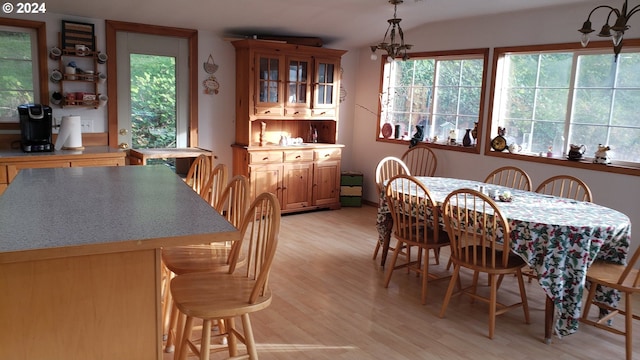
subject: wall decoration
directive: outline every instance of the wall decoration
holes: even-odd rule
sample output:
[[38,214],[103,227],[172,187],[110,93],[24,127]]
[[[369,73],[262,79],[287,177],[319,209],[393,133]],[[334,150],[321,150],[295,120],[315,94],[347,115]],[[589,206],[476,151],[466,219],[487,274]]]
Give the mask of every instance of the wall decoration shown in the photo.
[[213,74],[217,71],[219,66],[215,63],[211,54],[210,54],[208,58],[207,62],[203,63],[204,70],[210,75],[203,81],[204,91],[205,94],[218,94],[219,90],[219,84],[216,78]]
[[339,100],[341,103],[346,99],[347,93],[346,88],[345,90],[342,80],[343,73],[344,71],[342,67],[340,69],[340,77],[341,83],[340,85]]
[[94,24],[74,22],[70,21],[62,20],[61,45],[63,50],[75,50],[76,46],[88,48],[88,51],[95,51],[95,47]]

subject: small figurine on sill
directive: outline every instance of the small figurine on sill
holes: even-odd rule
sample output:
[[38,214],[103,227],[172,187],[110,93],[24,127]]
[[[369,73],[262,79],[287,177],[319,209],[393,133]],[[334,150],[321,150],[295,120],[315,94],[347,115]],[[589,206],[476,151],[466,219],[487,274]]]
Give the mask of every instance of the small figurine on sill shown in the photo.
[[610,164],[611,160],[608,154],[608,151],[611,150],[610,146],[605,146],[601,144],[599,144],[597,150],[594,155],[594,159],[593,161],[594,163],[603,164]]
[[418,125],[416,125],[416,131],[410,141],[409,149],[417,145],[423,139],[424,135],[424,126]]

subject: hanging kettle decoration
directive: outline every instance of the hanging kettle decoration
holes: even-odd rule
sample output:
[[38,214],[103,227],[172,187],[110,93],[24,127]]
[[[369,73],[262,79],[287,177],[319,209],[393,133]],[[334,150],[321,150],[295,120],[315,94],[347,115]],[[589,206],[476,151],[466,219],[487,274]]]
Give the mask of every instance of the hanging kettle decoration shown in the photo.
[[203,81],[204,91],[205,94],[218,94],[219,90],[219,84],[216,78],[213,74],[217,71],[218,67],[215,63],[211,54],[210,54],[207,61],[203,65],[205,72],[211,75]]

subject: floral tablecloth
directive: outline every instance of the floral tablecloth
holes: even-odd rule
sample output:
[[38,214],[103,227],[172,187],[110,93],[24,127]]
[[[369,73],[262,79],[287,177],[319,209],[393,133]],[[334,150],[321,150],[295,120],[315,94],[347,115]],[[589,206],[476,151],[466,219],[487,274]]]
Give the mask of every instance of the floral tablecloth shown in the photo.
[[[615,210],[592,203],[578,201],[525,191],[469,180],[434,177],[417,177],[429,190],[437,203],[441,203],[451,191],[462,188],[478,189],[482,184],[491,194],[495,189],[500,193],[508,189],[513,195],[513,202],[498,202],[499,207],[510,223],[513,242],[513,251],[521,256],[538,275],[539,283],[546,294],[555,304],[555,329],[558,336],[568,335],[577,331],[579,319],[581,315],[583,291],[585,287],[587,269],[596,258],[618,263],[625,264],[630,244],[631,224],[628,216]],[[381,196],[378,210],[377,221],[380,242],[388,249],[392,223],[385,199]],[[619,299],[617,291],[599,291],[599,300],[614,305]]]

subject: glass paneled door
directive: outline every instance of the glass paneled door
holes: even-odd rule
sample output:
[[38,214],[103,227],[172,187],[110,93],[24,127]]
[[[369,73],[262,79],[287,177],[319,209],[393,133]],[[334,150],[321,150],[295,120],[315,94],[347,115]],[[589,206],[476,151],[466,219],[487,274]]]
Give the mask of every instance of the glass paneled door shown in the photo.
[[121,148],[167,148],[186,147],[188,142],[189,105],[188,98],[188,39],[136,33],[117,32],[117,61],[118,69],[126,69],[118,72],[118,143]]

